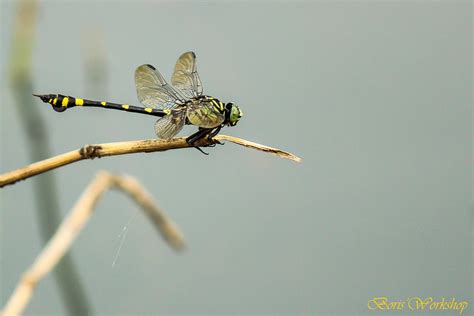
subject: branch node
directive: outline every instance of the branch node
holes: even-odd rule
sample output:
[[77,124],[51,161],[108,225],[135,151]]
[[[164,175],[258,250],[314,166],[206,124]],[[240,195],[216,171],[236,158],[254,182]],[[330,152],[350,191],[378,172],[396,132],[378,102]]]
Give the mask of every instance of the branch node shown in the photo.
[[100,159],[100,157],[99,153],[102,148],[101,146],[97,145],[86,145],[81,148],[80,147],[79,153],[83,159],[93,159],[99,157]]

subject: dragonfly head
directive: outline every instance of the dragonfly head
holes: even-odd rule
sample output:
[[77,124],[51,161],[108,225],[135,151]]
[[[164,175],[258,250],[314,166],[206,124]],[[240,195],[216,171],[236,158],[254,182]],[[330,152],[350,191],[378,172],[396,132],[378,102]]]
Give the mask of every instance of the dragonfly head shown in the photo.
[[233,103],[227,103],[226,106],[226,120],[228,125],[231,126],[235,126],[243,115],[242,111],[238,106]]

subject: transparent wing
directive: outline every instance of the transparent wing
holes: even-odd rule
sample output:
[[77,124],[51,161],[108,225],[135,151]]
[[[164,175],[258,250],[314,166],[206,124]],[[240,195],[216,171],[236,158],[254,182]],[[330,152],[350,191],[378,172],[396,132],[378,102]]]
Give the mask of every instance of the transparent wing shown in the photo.
[[200,100],[202,101],[191,102],[187,107],[186,115],[190,123],[197,126],[205,128],[211,128],[216,127],[223,123],[225,118],[223,114],[217,110],[215,106],[210,102],[206,100]]
[[151,65],[145,64],[138,67],[135,72],[135,82],[138,98],[141,103],[147,107],[162,109],[171,109],[185,102],[185,97],[168,84],[158,70]]
[[185,123],[186,119],[186,112],[184,108],[175,110],[170,114],[163,117],[157,120],[155,124],[155,131],[156,135],[160,138],[166,139],[170,139],[174,137],[183,127]]
[[200,96],[203,94],[203,89],[201,81],[199,75],[197,71],[196,60],[196,56],[194,52],[186,52],[179,57],[176,63],[174,71],[172,78],[172,85],[182,91],[185,96],[189,98]]

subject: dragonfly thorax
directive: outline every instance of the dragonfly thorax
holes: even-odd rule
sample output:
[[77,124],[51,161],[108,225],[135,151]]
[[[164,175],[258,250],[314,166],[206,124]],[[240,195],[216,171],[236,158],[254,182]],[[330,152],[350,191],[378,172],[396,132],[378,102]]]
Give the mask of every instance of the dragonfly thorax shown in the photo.
[[202,96],[194,97],[188,100],[184,106],[186,109],[186,124],[190,124],[205,128],[214,128],[220,126],[235,126],[241,117],[242,116],[242,112],[239,107],[232,103],[225,104],[212,96],[204,95]]

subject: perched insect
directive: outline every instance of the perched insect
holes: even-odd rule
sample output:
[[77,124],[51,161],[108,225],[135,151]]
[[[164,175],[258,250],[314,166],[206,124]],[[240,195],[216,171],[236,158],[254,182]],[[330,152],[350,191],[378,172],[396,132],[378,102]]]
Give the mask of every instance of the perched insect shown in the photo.
[[239,107],[232,103],[225,104],[214,97],[204,95],[201,81],[197,71],[196,62],[196,56],[194,52],[186,52],[180,56],[176,63],[171,81],[173,86],[169,85],[157,69],[151,65],[145,64],[138,67],[135,72],[135,82],[138,99],[146,107],[139,107],[126,104],[121,104],[102,101],[94,101],[56,94],[36,95],[44,102],[51,104],[55,111],[60,112],[75,106],[98,107],[161,117],[155,122],[155,133],[159,138],[171,139],[182,129],[185,124],[198,126],[199,130],[186,139],[189,144],[195,147],[203,153],[207,154],[194,144],[199,140],[206,137],[210,140],[225,126],[235,126],[243,115]]

